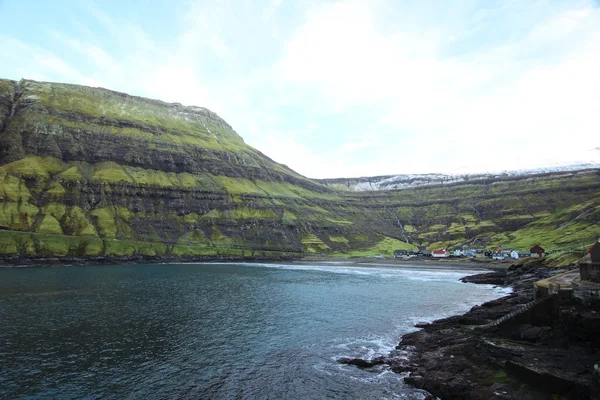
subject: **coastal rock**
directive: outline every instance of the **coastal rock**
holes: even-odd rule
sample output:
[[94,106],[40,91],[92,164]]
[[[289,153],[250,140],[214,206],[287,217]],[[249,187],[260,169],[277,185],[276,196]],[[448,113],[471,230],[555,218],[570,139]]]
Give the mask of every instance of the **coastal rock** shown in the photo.
[[[528,324],[505,325],[500,328],[492,328],[476,324],[485,321],[492,321],[510,312],[520,305],[529,302],[532,296],[532,285],[523,284],[522,277],[526,283],[532,275],[545,277],[555,272],[541,266],[511,272],[507,274],[499,273],[499,279],[506,279],[516,290],[512,294],[473,308],[463,316],[445,318],[423,326],[421,330],[405,335],[396,350],[408,353],[408,359],[400,360],[391,353],[386,363],[397,373],[410,373],[405,379],[406,383],[429,392],[442,399],[550,399],[554,398],[583,399],[594,398],[598,390],[593,366],[598,363],[600,344],[593,340],[594,323],[580,323],[584,315],[595,316],[595,312],[575,304],[561,308],[561,313],[551,326],[539,326]],[[490,276],[486,274],[481,281],[489,281]],[[582,334],[587,328],[590,333]]]
[[552,328],[548,326],[519,325],[512,331],[506,336],[512,340],[522,340],[530,342],[536,342],[545,341],[551,338],[552,332]]
[[344,357],[337,360],[339,363],[349,365],[354,365],[360,368],[371,368],[377,365],[385,364],[386,358],[382,357],[378,357],[371,360],[367,360],[359,358],[346,358]]
[[467,283],[485,284],[500,285],[504,285],[506,280],[507,276],[506,272],[499,271],[497,272],[493,272],[489,273],[472,275],[461,278],[461,281]]

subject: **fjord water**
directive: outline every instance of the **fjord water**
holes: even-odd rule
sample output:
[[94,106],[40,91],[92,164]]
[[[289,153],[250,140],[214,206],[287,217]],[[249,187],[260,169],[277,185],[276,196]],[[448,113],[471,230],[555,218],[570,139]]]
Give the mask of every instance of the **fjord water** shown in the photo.
[[463,312],[475,305],[500,296],[503,290],[485,285],[462,284],[457,279],[475,271],[424,270],[416,268],[359,268],[342,264],[325,263],[316,265],[210,264],[138,265],[0,269],[0,398],[213,398],[217,399],[382,398],[420,399],[424,394],[402,384],[402,377],[384,368],[367,371],[335,362],[338,357],[371,357],[387,354],[398,342],[402,334],[412,331],[415,323]]

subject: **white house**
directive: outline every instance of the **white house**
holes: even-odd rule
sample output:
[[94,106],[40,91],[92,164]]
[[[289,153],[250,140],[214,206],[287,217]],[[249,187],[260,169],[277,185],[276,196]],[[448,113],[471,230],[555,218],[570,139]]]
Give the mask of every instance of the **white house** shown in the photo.
[[463,257],[465,256],[465,252],[463,250],[457,249],[453,251],[452,254],[453,257]]

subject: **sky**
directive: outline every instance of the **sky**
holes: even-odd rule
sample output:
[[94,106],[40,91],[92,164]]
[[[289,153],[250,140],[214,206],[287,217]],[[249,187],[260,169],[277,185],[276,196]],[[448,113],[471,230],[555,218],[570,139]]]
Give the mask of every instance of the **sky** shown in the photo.
[[493,172],[581,163],[600,163],[600,0],[434,0],[339,0],[230,0],[199,1],[141,0],[39,0],[0,0],[0,77],[17,80],[21,78],[96,86],[165,101],[206,107],[223,117],[248,144],[309,178],[353,177],[413,173],[468,173]]

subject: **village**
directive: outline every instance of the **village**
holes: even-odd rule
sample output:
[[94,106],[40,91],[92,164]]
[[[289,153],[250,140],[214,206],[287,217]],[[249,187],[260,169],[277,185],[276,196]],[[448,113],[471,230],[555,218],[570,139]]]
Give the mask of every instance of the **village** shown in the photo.
[[473,259],[480,258],[490,258],[496,260],[517,260],[523,258],[535,258],[542,259],[546,254],[546,250],[537,243],[528,250],[523,250],[512,248],[480,249],[458,249],[450,250],[446,248],[432,251],[424,250],[394,250],[394,258],[401,258],[406,259],[423,257],[440,258],[469,258]]
[[[592,304],[600,305],[600,238],[593,245],[584,250],[582,258],[576,263],[576,267],[565,270],[548,278],[534,282],[534,296],[536,300],[554,297],[566,300],[574,299],[584,304]],[[451,251],[447,249],[435,250],[429,252],[425,250],[420,251],[398,250],[394,251],[394,258],[411,259],[419,257],[428,257],[441,259],[448,258],[490,258],[496,260],[505,260],[509,262],[524,258],[534,258],[541,261],[546,254],[546,250],[537,244],[527,251],[500,248],[492,250],[476,249],[470,249],[466,250],[458,249]],[[552,250],[548,253],[556,252],[558,250]],[[526,311],[529,309],[524,307],[522,311]]]

